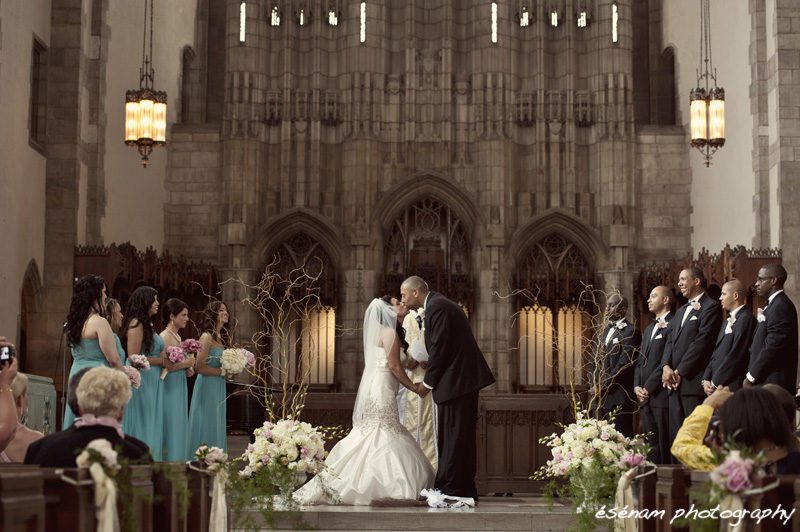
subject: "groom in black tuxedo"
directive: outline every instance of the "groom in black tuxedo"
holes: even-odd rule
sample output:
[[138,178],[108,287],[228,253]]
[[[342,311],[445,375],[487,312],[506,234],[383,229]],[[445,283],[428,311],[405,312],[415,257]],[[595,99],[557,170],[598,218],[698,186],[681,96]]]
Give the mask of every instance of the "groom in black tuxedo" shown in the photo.
[[759,312],[757,327],[750,350],[750,360],[746,377],[743,381],[743,387],[771,383],[778,384],[795,396],[796,390],[798,355],[798,320],[796,308],[783,289],[788,274],[780,264],[769,264],[760,269],[755,285],[759,297],[767,299],[766,305]]
[[495,379],[478,346],[465,313],[459,305],[438,293],[429,291],[427,285],[420,277],[412,276],[405,280],[401,286],[402,302],[412,310],[424,309],[425,345],[429,355],[427,371],[423,381],[417,384],[417,392],[422,398],[431,391],[438,408],[438,447],[439,451],[438,468],[434,487],[446,495],[462,497],[477,497],[475,483],[477,452],[476,439],[479,390],[494,383]]

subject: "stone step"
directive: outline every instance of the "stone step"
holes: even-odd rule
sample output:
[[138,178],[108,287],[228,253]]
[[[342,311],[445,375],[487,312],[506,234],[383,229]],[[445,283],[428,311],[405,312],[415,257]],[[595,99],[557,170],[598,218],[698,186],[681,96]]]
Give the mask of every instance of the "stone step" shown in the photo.
[[[467,509],[445,509],[422,507],[411,507],[389,508],[341,506],[319,506],[304,508],[303,513],[304,522],[313,529],[342,532],[353,531],[382,531],[386,532],[417,531],[447,532],[466,531],[512,531],[517,532],[540,531],[563,531],[575,525],[569,505],[556,503],[552,511],[547,510],[546,503],[540,496],[489,496],[480,498],[478,507]],[[279,530],[290,530],[289,523],[279,524]]]

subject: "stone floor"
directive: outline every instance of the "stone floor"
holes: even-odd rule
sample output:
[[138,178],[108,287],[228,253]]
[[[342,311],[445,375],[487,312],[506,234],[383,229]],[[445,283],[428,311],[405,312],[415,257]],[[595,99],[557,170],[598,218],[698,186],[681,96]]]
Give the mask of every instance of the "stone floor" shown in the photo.
[[557,503],[550,513],[541,497],[529,496],[486,496],[480,498],[479,505],[473,509],[436,509],[425,507],[386,508],[339,506],[322,506],[305,508],[303,512],[305,523],[314,529],[339,532],[358,531],[434,531],[438,532],[473,531],[563,531],[574,523],[569,506]]

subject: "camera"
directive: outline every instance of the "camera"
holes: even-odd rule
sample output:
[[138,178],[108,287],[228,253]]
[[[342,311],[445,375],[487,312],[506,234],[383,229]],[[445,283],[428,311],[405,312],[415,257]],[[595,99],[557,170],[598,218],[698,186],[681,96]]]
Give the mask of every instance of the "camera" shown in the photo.
[[14,355],[14,351],[12,347],[4,346],[0,348],[0,369],[10,363],[11,359]]

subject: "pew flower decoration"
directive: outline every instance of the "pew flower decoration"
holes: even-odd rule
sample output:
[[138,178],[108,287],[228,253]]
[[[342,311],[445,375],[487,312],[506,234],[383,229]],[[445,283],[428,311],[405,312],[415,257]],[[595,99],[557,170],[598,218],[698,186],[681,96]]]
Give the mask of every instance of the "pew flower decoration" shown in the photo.
[[240,475],[247,477],[264,467],[273,466],[297,473],[304,479],[306,473],[316,474],[326,468],[324,460],[326,454],[324,448],[324,439],[317,430],[308,423],[296,421],[290,417],[273,424],[268,421],[254,431],[255,443],[249,444],[243,456],[247,461],[247,465]]
[[228,454],[224,452],[221,448],[214,446],[210,447],[204,443],[195,451],[195,459],[203,463],[208,471],[216,472],[222,469],[228,461]]
[[145,355],[137,354],[131,354],[128,358],[129,365],[139,370],[150,370],[150,364]]
[[211,506],[208,531],[213,532],[223,532],[228,530],[226,485],[228,478],[228,455],[221,448],[214,446],[210,447],[204,442],[194,453],[195,459],[201,463],[201,470],[190,464],[190,468],[213,477],[211,500]]
[[131,366],[125,365],[127,366],[123,366],[123,370],[126,375],[129,379],[131,383],[132,388],[137,389],[140,387],[141,381],[141,376],[139,370]]
[[119,518],[117,510],[117,486],[113,478],[121,468],[117,458],[117,453],[112,447],[110,441],[103,439],[95,439],[88,444],[77,457],[76,464],[80,469],[88,469],[95,484],[94,499],[97,522],[97,531],[102,532],[111,532],[119,530]]
[[[574,422],[568,425],[556,424],[564,430],[542,438],[538,442],[551,448],[552,457],[531,479],[549,481],[541,491],[551,505],[556,497],[573,499],[573,512],[579,516],[575,530],[586,531],[594,530],[599,523],[596,513],[603,505],[612,506],[619,481],[623,474],[644,463],[648,449],[642,438],[628,439],[614,427],[613,421],[595,419],[585,411],[578,411]],[[569,479],[566,483],[556,481],[559,479]]]
[[[169,360],[176,364],[181,363],[185,361],[186,355],[181,347],[170,346],[166,348],[167,358],[168,356]],[[163,367],[161,372],[160,379],[163,381],[169,372],[167,368]]]
[[224,350],[221,356],[221,366],[225,371],[227,375],[234,375],[239,373],[245,369],[253,367],[255,363],[255,357],[253,353],[243,348],[229,348]]

